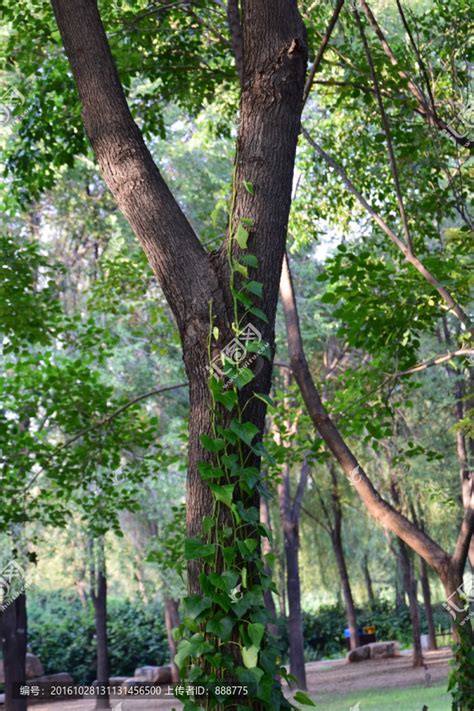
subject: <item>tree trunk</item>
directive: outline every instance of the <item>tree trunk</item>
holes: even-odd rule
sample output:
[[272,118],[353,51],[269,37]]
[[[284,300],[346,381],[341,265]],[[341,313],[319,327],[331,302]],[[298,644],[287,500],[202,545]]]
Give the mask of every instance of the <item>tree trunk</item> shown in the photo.
[[[110,671],[108,649],[107,626],[107,582],[104,544],[103,539],[99,539],[94,547],[94,542],[92,542],[91,551],[93,557],[91,561],[91,598],[93,602],[95,622],[96,652],[97,679],[98,685],[107,687],[109,683]],[[96,709],[110,709],[110,702],[108,696],[96,698]]]
[[[215,462],[199,437],[213,434],[214,412],[208,384],[209,337],[213,326],[220,330],[213,357],[233,342],[234,303],[229,271],[229,250],[236,258],[242,255],[232,236],[243,219],[249,225],[248,252],[256,259],[257,267],[252,267],[251,279],[261,282],[263,295],[256,298],[255,305],[265,313],[264,319],[252,318],[264,341],[274,350],[274,329],[280,272],[285,248],[292,189],[295,153],[299,134],[307,58],[306,35],[296,0],[247,0],[241,4],[241,33],[234,33],[233,40],[242,43],[240,49],[242,86],[231,214],[228,234],[220,250],[210,254],[203,247],[163,179],[129,110],[95,0],[52,0],[53,8],[81,100],[84,125],[106,183],[143,247],[177,322],[189,385],[189,447],[187,489],[187,533],[190,538],[202,538],[202,519],[213,514],[214,500],[198,469],[199,462]],[[272,363],[262,358],[262,368],[251,384],[242,391],[240,404],[247,421],[258,428],[257,440],[262,437],[266,406],[257,398],[250,400],[254,393],[269,393]],[[189,593],[202,594],[199,578],[203,562],[190,561],[188,568]],[[237,486],[234,493],[246,507],[259,507],[258,494],[245,497]],[[239,661],[239,646],[229,645],[226,650]],[[248,466],[260,466],[259,456],[248,457]],[[244,527],[239,527],[237,536],[257,535]],[[218,556],[214,572],[222,572],[225,562]],[[220,407],[221,424],[225,427],[228,414]],[[216,542],[213,528],[208,537],[211,544]]]
[[413,667],[424,666],[421,644],[421,629],[418,604],[416,590],[416,580],[414,575],[410,558],[405,543],[399,539],[399,551],[401,567],[403,572],[404,587],[408,598],[411,622],[412,626],[413,656]]
[[[276,637],[278,634],[278,627],[276,623],[277,617],[276,608],[272,590],[265,589],[263,593],[266,608],[270,615],[271,620],[267,625],[268,631]],[[260,522],[271,532],[270,510],[269,509],[268,499],[263,495],[260,500]],[[272,552],[272,547],[270,541],[267,537],[262,537],[262,555],[266,556]],[[264,562],[264,567],[266,574],[270,574],[270,568],[266,559]]]
[[344,554],[340,527],[335,527],[332,533],[331,537],[339,573],[346,611],[348,626],[350,633],[350,646],[352,650],[359,646],[357,631],[357,625],[356,612],[348,573]]
[[289,536],[285,543],[285,548],[287,571],[287,584],[289,615],[288,620],[289,643],[290,653],[290,673],[297,679],[297,687],[300,689],[306,689],[306,680],[304,656],[304,643],[301,604],[301,596],[299,572],[298,559],[298,544],[295,536]]
[[[350,633],[350,645],[351,649],[355,649],[358,645],[356,612],[345,559],[342,541],[342,510],[336,470],[334,464],[331,462],[328,467],[332,482],[332,489],[331,498],[334,523],[330,529],[331,533],[331,539],[338,567],[346,610],[349,631]],[[328,525],[330,525],[329,517],[328,519]]]
[[437,650],[436,634],[431,599],[430,585],[429,581],[427,565],[423,558],[420,558],[420,578],[424,602],[424,606],[427,622],[429,642],[428,647],[429,650]]
[[297,679],[297,688],[306,689],[306,679],[304,657],[304,645],[301,603],[301,594],[298,559],[299,545],[299,532],[298,519],[292,515],[290,487],[290,466],[287,462],[284,466],[282,481],[278,486],[278,492],[281,520],[284,538],[284,546],[287,577],[287,590],[289,613],[288,620],[290,673]]
[[22,593],[3,610],[1,617],[2,648],[5,682],[5,711],[27,711],[27,697],[21,698],[13,698],[19,694],[14,694],[13,684],[25,684],[26,678],[27,625],[26,594]]
[[375,603],[375,597],[374,595],[372,581],[368,565],[368,555],[365,553],[363,561],[363,571],[364,577],[368,598],[369,607],[373,607]]
[[168,644],[170,653],[170,659],[172,679],[173,683],[179,683],[179,674],[177,666],[174,662],[174,658],[176,654],[176,642],[172,633],[173,629],[179,626],[180,622],[179,612],[178,610],[179,602],[173,598],[165,597],[164,602],[165,622],[167,633]]

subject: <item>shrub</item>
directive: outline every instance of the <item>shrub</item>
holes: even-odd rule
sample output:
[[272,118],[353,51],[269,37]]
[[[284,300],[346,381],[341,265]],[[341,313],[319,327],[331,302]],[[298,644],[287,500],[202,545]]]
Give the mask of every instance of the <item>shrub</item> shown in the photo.
[[[83,607],[75,595],[61,592],[48,595],[37,593],[30,594],[28,602],[28,634],[30,650],[41,658],[46,673],[66,671],[79,683],[91,683],[96,677],[95,640],[94,617],[92,604]],[[162,608],[159,604],[145,604],[135,601],[111,599],[108,605],[108,633],[111,668],[113,676],[132,676],[136,667],[148,664],[156,665],[167,662],[169,655]]]

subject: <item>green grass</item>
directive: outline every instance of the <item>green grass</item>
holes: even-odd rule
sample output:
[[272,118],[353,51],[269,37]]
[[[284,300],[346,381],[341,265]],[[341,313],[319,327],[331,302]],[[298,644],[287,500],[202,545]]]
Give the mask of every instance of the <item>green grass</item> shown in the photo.
[[[342,696],[325,696],[311,695],[316,702],[316,710],[321,711],[349,711],[354,706],[356,711],[422,711],[423,705],[427,706],[429,711],[451,711],[451,695],[446,692],[446,684],[426,688],[419,688],[363,690]],[[305,705],[304,710],[309,711],[310,707]]]

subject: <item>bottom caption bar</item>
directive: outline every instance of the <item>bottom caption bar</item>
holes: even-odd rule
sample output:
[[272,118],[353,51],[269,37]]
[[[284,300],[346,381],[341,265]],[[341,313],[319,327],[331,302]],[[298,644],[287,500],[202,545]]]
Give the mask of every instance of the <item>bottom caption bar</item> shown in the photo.
[[160,697],[165,698],[205,698],[210,696],[225,699],[253,697],[252,692],[256,693],[256,685],[250,684],[228,684],[190,685],[184,684],[166,685],[139,683],[128,686],[123,685],[77,684],[72,683],[58,684],[46,682],[23,684],[13,684],[13,696],[15,700],[26,698],[52,700],[61,700],[83,698],[133,698],[152,699]]

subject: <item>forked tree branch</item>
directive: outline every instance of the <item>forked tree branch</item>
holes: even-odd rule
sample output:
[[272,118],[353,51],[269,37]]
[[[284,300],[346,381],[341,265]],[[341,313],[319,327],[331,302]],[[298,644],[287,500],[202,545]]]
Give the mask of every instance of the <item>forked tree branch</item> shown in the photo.
[[[424,94],[420,88],[404,70],[399,70],[398,73],[401,78],[405,80],[411,93],[417,101],[419,110],[429,125],[436,128],[450,136],[458,144],[468,148],[472,147],[473,143],[468,137],[460,135],[437,115],[435,106],[431,107]],[[384,52],[394,67],[398,67],[398,61],[396,56],[392,49],[366,0],[358,0],[367,18],[380,42]]]
[[132,118],[111,53],[95,0],[52,0],[52,5],[81,100],[84,126],[98,161],[102,174],[118,205],[140,241],[177,320],[181,333],[192,311],[203,319],[211,292],[218,289],[217,279],[205,252],[183,212],[169,190],[152,158],[139,129]]

